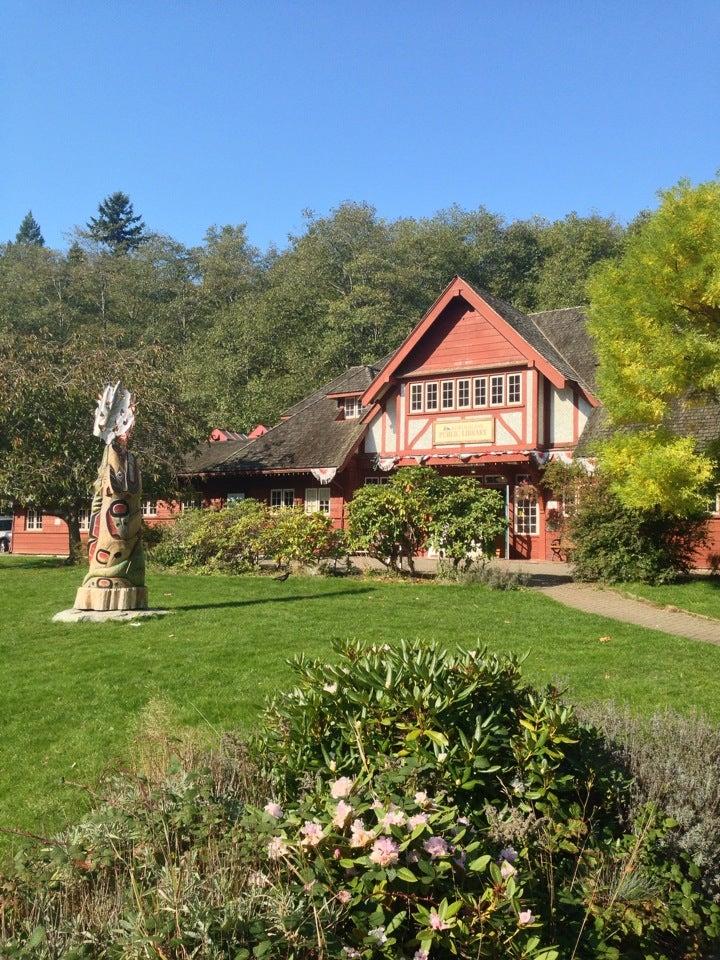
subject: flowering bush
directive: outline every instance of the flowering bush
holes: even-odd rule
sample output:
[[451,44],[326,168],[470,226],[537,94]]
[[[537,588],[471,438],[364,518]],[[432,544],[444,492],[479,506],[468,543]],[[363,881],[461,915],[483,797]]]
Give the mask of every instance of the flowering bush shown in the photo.
[[717,907],[703,899],[698,869],[680,854],[669,860],[663,842],[675,825],[652,807],[641,808],[626,828],[619,798],[629,785],[622,768],[609,762],[595,730],[581,724],[551,689],[541,694],[522,684],[517,660],[473,651],[455,656],[435,646],[415,644],[395,648],[347,646],[337,664],[323,665],[300,658],[296,663],[301,685],[269,709],[266,734],[257,745],[276,793],[263,815],[268,868],[305,903],[307,923],[301,935],[308,944],[319,927],[327,957],[544,958],[575,957],[710,957],[709,946],[720,933]]

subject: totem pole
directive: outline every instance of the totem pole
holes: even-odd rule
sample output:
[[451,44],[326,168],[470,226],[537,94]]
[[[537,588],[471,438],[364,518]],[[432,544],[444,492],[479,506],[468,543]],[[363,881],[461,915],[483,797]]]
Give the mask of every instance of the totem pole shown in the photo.
[[147,591],[145,585],[145,561],[142,540],[142,503],[141,478],[135,457],[128,447],[135,421],[135,407],[130,393],[119,383],[108,385],[100,396],[95,416],[94,435],[103,439],[105,446],[94,490],[89,527],[88,545],[89,571],[76,594],[75,610],[143,610],[147,608]]

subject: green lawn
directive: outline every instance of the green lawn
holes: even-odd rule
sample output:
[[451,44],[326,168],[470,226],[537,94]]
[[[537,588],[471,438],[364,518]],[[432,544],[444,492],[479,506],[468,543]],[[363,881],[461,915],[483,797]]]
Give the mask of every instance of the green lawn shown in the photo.
[[661,606],[674,606],[684,610],[720,620],[720,577],[697,576],[688,582],[656,586],[638,583],[623,584],[621,589],[628,594],[639,596]]
[[167,618],[141,624],[52,624],[51,614],[71,605],[81,573],[44,560],[0,557],[0,703],[3,725],[0,741],[0,827],[14,826],[41,833],[77,815],[86,801],[84,791],[63,781],[91,784],[102,768],[126,755],[139,712],[154,698],[171,702],[181,722],[208,728],[252,729],[265,696],[290,684],[287,657],[299,651],[326,656],[332,639],[352,637],[389,641],[415,637],[528,653],[526,672],[534,679],[568,678],[573,699],[616,698],[646,712],[668,704],[685,710],[697,706],[715,718],[720,717],[720,648],[660,634],[573,611],[535,592],[499,593],[476,586],[381,582],[377,580],[294,578],[282,583],[270,578],[150,574],[151,602],[173,609]]

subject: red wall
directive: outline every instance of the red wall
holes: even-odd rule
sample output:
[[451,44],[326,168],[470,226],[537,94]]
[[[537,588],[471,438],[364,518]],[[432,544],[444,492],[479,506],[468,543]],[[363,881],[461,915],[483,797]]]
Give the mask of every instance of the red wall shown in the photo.
[[463,299],[458,297],[448,307],[403,363],[398,371],[399,375],[410,373],[428,373],[445,370],[449,371],[462,370],[480,366],[486,367],[525,360],[519,351],[497,330],[490,323],[469,307]]

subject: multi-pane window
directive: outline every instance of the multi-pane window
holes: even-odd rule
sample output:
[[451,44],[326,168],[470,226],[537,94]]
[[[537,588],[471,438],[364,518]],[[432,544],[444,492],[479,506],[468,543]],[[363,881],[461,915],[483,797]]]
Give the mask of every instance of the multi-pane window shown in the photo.
[[451,409],[454,405],[454,394],[455,382],[452,380],[442,381],[442,409]]
[[521,375],[518,373],[508,374],[507,381],[508,404],[516,404],[521,402]]
[[283,507],[292,507],[294,504],[294,488],[276,488],[271,490],[270,497],[270,504],[271,508],[276,509]]
[[504,375],[494,375],[490,377],[490,399],[491,405],[502,405],[504,402]]
[[412,383],[410,387],[410,412],[421,412],[423,408],[423,384],[419,383]]
[[84,507],[80,509],[79,518],[79,526],[81,531],[88,531],[89,529],[91,512],[89,507]]
[[457,404],[458,408],[466,408],[470,406],[470,379],[462,379],[457,381]]
[[330,491],[328,487],[315,487],[313,488],[306,488],[305,492],[304,507],[305,513],[309,514],[318,512],[328,514],[330,513]]
[[438,410],[438,385],[436,382],[426,383],[425,394],[425,411]]
[[357,419],[360,415],[360,400],[356,397],[349,397],[344,399],[344,413],[345,419]]
[[528,491],[527,486],[530,477],[520,475],[516,478],[515,499],[515,533],[522,535],[534,535],[538,534],[539,516],[538,498],[532,490]]
[[474,379],[474,407],[483,407],[487,405],[487,377],[478,377]]
[[28,531],[38,531],[42,530],[42,523],[43,515],[41,510],[33,508],[28,508],[26,515],[25,529]]
[[367,485],[375,485],[388,484],[390,477],[378,477],[371,476],[365,477],[364,484]]
[[241,501],[246,499],[246,494],[241,491],[237,491],[233,492],[229,492],[226,496],[226,504]]
[[145,499],[142,504],[142,515],[145,517],[153,517],[157,516],[157,500]]

